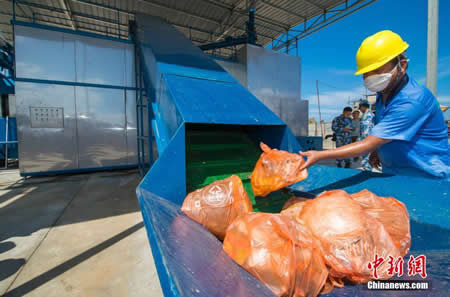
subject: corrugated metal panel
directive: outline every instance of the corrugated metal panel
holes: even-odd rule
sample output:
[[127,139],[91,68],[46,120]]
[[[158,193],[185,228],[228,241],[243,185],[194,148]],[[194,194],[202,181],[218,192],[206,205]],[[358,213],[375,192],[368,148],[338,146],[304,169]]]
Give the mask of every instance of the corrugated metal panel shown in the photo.
[[[202,43],[214,41],[225,36],[238,36],[244,34],[246,25],[248,8],[246,6],[249,1],[241,0],[135,0],[128,1],[108,0],[64,0],[71,12],[72,20],[69,19],[69,15],[64,12],[60,0],[17,0],[18,6],[15,10],[19,20],[66,27],[71,28],[73,22],[77,29],[94,32],[111,36],[118,36],[119,32],[117,20],[121,23],[120,30],[121,38],[128,38],[128,22],[133,19],[136,11],[160,17],[173,24],[196,43]],[[266,45],[290,28],[321,14],[326,10],[330,10],[346,2],[345,0],[257,0],[256,5],[256,25],[258,36],[258,43]],[[1,30],[8,35],[12,32],[11,27],[7,24],[11,18],[11,1],[0,0],[7,5],[1,5],[0,12]],[[117,8],[121,11],[118,16]]]

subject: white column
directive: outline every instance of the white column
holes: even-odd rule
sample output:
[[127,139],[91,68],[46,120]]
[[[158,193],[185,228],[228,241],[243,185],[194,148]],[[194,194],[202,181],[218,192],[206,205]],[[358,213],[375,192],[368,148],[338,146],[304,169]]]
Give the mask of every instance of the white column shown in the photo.
[[439,0],[428,0],[428,21],[427,44],[427,60],[426,81],[426,85],[431,91],[436,97],[437,95],[436,83],[437,77],[437,66],[438,44],[438,20],[439,4]]

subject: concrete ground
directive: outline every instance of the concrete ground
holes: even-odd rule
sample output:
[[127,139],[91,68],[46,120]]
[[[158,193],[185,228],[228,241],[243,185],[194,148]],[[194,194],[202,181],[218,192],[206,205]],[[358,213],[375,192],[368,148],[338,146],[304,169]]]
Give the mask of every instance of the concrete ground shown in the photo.
[[24,179],[19,176],[18,170],[0,171],[0,296],[44,296],[48,297],[73,296],[148,296],[155,297],[162,296],[161,290],[135,193],[140,178],[136,170],[132,170],[46,177],[39,177]]

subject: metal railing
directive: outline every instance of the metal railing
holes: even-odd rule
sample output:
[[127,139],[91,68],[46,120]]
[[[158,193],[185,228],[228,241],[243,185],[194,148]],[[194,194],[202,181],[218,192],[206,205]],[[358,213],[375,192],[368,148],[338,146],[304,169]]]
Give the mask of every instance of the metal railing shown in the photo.
[[[140,175],[144,176],[146,172],[150,169],[151,165],[154,161],[153,150],[153,144],[154,140],[152,128],[152,124],[153,114],[151,106],[151,98],[149,98],[145,88],[143,64],[143,58],[138,38],[132,32],[131,36],[134,41],[135,69],[136,93],[136,118],[138,158],[138,167]],[[144,113],[147,113],[147,121],[145,121]]]

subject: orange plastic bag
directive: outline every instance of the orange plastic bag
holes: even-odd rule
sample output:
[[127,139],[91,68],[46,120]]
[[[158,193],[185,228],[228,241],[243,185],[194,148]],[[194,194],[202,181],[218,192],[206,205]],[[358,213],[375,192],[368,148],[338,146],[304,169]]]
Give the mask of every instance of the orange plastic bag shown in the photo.
[[272,149],[263,143],[261,141],[260,146],[263,151],[251,175],[251,185],[255,196],[265,196],[274,191],[278,190],[307,178],[308,174],[306,169],[301,171],[299,169],[305,162],[304,158],[298,154],[290,153],[286,151],[281,151],[276,149]]
[[228,228],[223,245],[226,253],[236,262],[271,289],[275,295],[284,297],[317,296],[321,291],[327,279],[328,272],[318,247],[309,230],[305,225],[290,218],[279,214],[259,213],[248,213],[237,218]]
[[321,249],[326,263],[330,270],[330,281],[338,286],[342,286],[342,278],[358,283],[365,283],[373,278],[373,270],[369,269],[368,264],[374,261],[375,255],[386,259],[377,269],[379,279],[387,279],[391,277],[387,271],[389,267],[387,259],[391,256],[395,258],[401,255],[382,223],[365,212],[366,211],[343,190],[336,190],[323,193],[316,198],[306,202],[299,217],[310,229],[314,237],[320,241]]
[[233,220],[239,215],[253,210],[250,200],[244,188],[241,179],[237,176],[233,175],[223,180],[215,181],[209,185],[188,194],[184,201],[181,209],[186,215],[204,226],[212,233],[221,240],[224,238],[226,230]]
[[282,210],[284,210],[298,204],[298,203],[302,203],[307,201],[311,199],[311,198],[300,197],[296,196],[293,196],[287,200],[284,204],[282,208]]
[[353,199],[361,205],[367,213],[381,222],[399,250],[402,256],[405,256],[408,252],[411,245],[410,222],[408,212],[404,204],[392,197],[380,197],[365,189],[365,190],[350,195]]
[[282,209],[281,214],[286,215],[292,218],[298,218],[304,205],[305,205],[306,201],[311,200],[307,198],[293,196],[285,202]]

